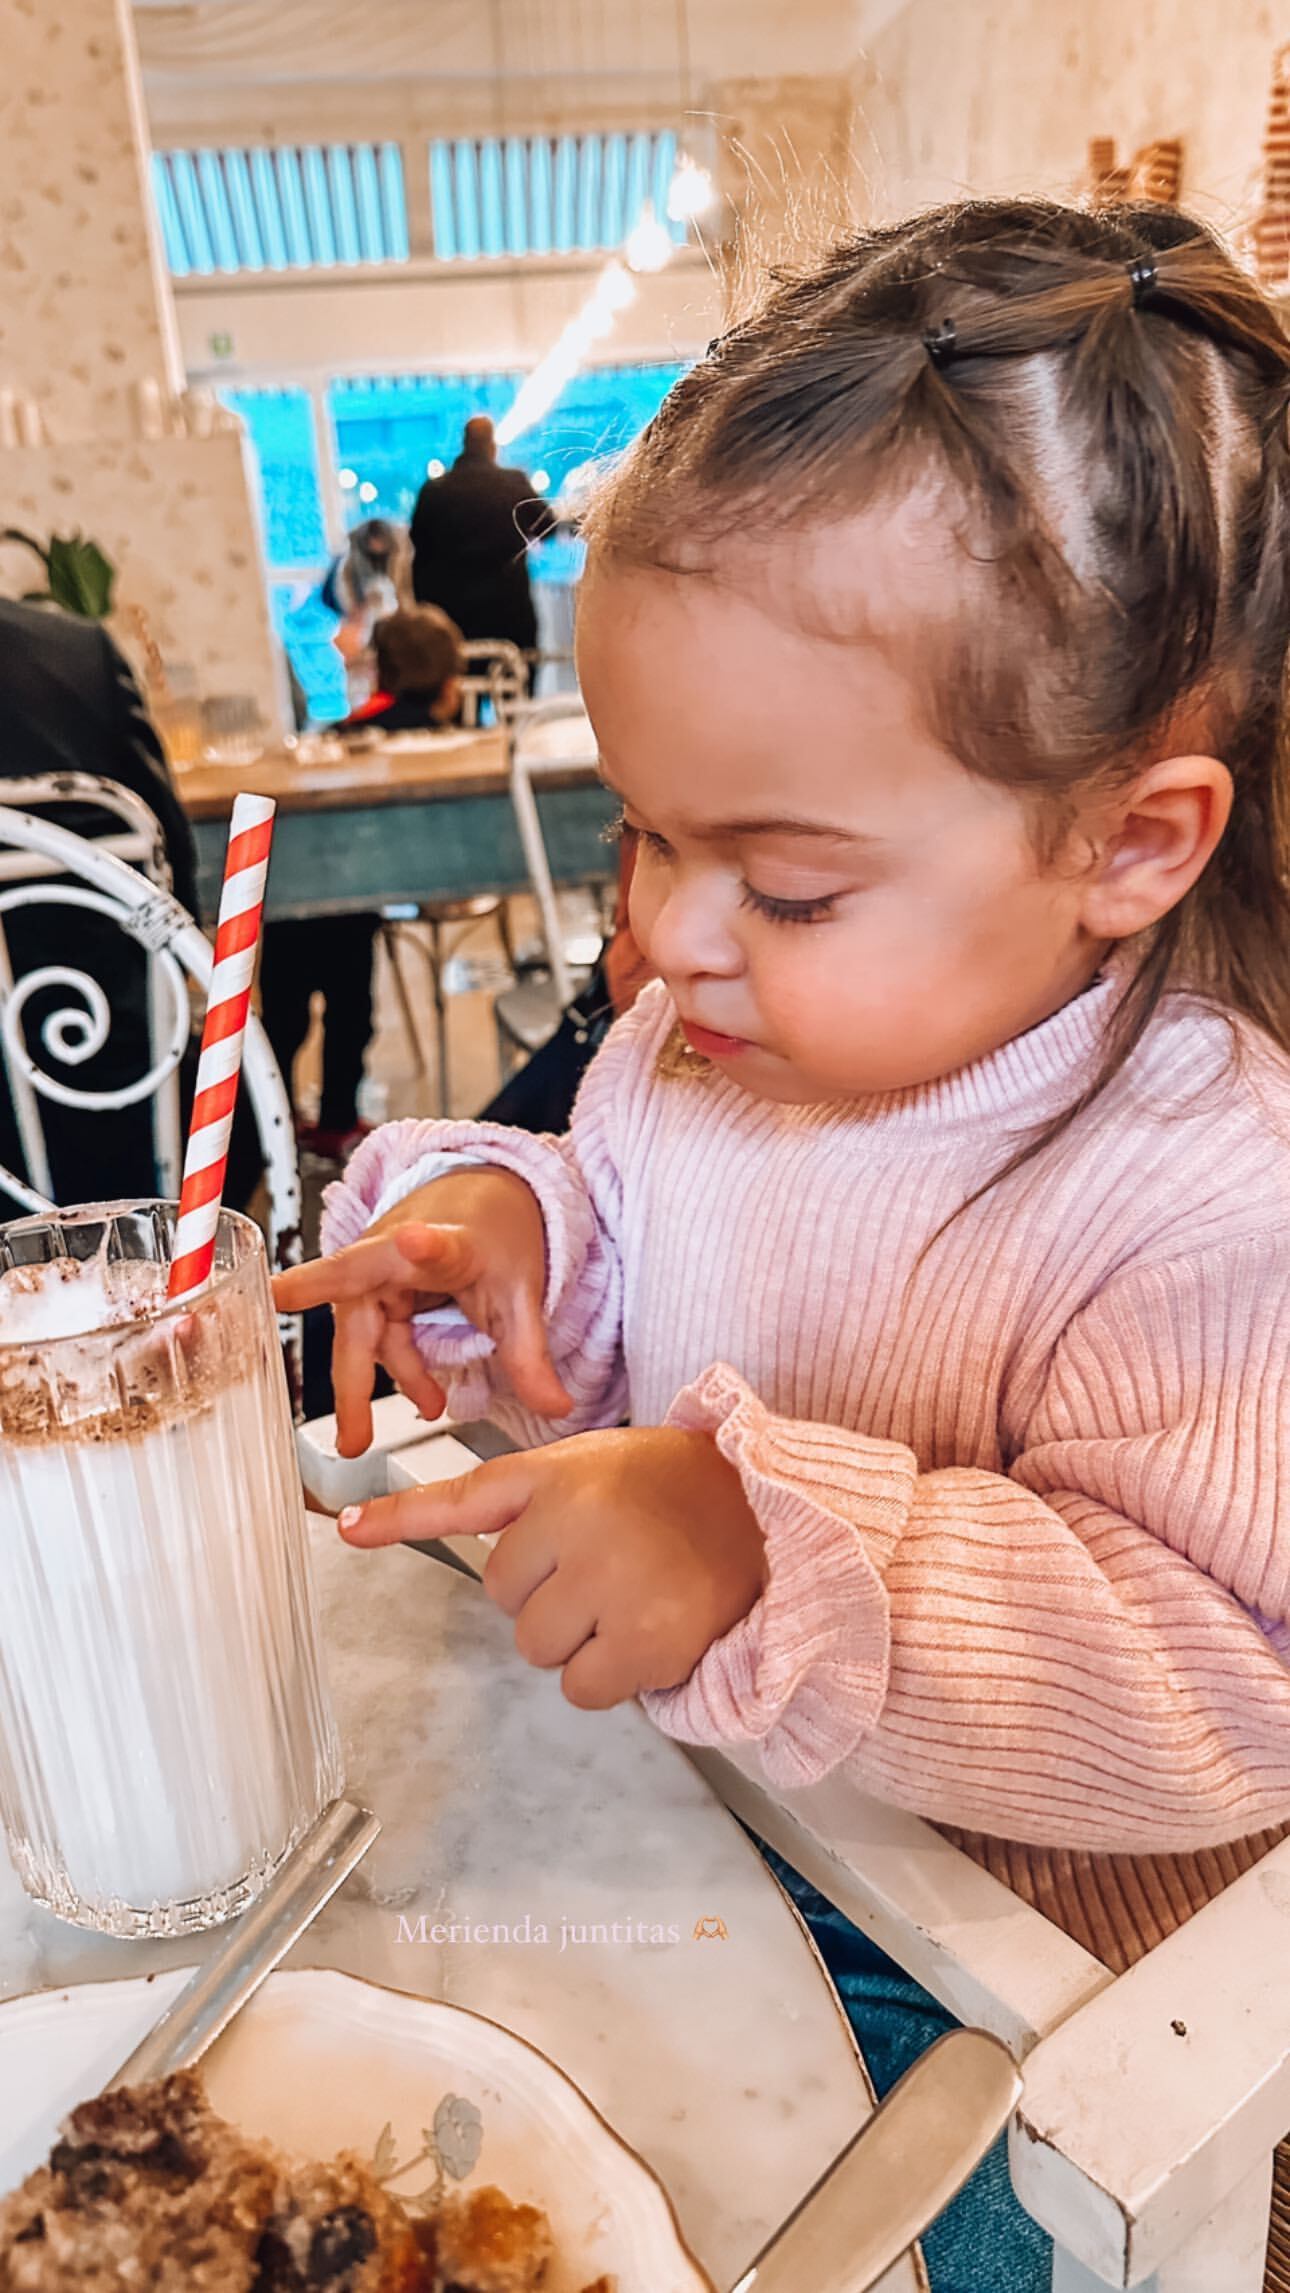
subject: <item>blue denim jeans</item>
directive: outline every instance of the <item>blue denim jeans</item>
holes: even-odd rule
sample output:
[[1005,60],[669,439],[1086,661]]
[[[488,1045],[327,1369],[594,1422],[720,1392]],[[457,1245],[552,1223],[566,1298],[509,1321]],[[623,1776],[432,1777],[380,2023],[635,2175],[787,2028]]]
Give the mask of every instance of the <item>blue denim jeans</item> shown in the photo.
[[[781,1859],[758,1840],[761,1853],[803,1915],[838,1992],[879,2095],[884,2095],[923,2050],[954,2026],[954,2018]],[[1005,2141],[1001,2139],[961,2192],[923,2238],[923,2248],[934,2293],[1051,2293],[1052,2243],[1017,2203],[1009,2180]]]

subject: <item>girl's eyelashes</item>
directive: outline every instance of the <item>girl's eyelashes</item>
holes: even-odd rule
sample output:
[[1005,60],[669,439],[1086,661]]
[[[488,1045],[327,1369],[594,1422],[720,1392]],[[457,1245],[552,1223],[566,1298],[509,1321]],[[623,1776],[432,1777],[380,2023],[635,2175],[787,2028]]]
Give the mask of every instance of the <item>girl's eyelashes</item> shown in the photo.
[[607,843],[620,844],[629,836],[648,849],[663,857],[670,857],[672,848],[663,837],[628,820],[625,810],[620,810],[601,832],[602,838]]
[[660,858],[670,858],[672,854],[672,846],[659,833],[636,827],[624,820],[624,830],[634,835],[640,843]]
[[654,832],[638,826],[627,818],[625,809],[621,809],[601,832],[602,841],[612,844],[620,844],[629,836],[635,838],[637,842],[665,856],[670,855],[671,849],[666,840]]
[[803,900],[787,900],[762,893],[746,882],[741,886],[740,904],[769,920],[781,923],[811,924],[827,920],[841,895],[836,893]]
[[[745,881],[740,885],[740,904],[746,909],[774,922],[788,924],[810,924],[824,921],[830,916],[842,895],[835,893],[794,900],[763,893]],[[628,821],[625,811],[621,811],[604,832],[607,840],[619,842],[629,833],[658,858],[667,859],[672,856],[672,848],[663,836]]]

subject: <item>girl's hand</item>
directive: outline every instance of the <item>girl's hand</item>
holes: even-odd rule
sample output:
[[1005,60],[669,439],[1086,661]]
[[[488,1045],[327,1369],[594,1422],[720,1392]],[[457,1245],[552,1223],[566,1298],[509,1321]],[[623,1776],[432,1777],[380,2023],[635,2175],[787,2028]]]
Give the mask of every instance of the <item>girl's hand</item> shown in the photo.
[[750,1611],[766,1584],[764,1540],[737,1473],[707,1435],[673,1428],[639,1428],[581,1434],[541,1449],[491,1460],[463,1476],[345,1510],[339,1527],[350,1543],[368,1548],[405,1539],[503,1532],[484,1572],[484,1589],[516,1625],[516,1649],[533,1666],[562,1669],[562,1692],[581,1709],[606,1708],[646,1690],[672,1688],[687,1679],[710,1645]]
[[378,1362],[427,1419],[439,1418],[446,1406],[445,1392],[421,1361],[410,1324],[413,1316],[453,1299],[472,1324],[494,1339],[498,1359],[520,1401],[543,1417],[566,1416],[573,1405],[551,1362],[543,1320],[545,1242],[541,1209],[531,1189],[517,1175],[493,1168],[472,1168],[436,1179],[371,1226],[361,1240],[334,1255],[276,1275],[272,1288],[278,1311],[293,1313],[326,1302],[334,1307],[336,1328],[332,1372],[340,1456],[362,1455],[372,1438],[371,1396]]

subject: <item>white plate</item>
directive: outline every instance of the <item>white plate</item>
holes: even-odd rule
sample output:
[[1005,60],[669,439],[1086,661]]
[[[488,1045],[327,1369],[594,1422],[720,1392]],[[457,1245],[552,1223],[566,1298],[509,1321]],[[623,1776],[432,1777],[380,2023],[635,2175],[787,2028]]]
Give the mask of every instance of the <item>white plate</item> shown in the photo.
[[[402,2161],[389,2184],[400,2195],[422,2192],[441,2174],[448,2191],[495,2182],[512,2199],[540,2204],[550,2219],[558,2257],[543,2293],[578,2293],[603,2273],[617,2279],[618,2293],[712,2293],[711,2282],[685,2247],[668,2198],[653,2174],[554,2065],[517,2037],[469,2011],[384,1989],[335,1972],[275,1973],[207,2058],[203,2074],[213,2105],[240,2128],[301,2154],[325,2157],[342,2148]],[[47,2155],[57,2124],[71,2106],[99,2088],[187,1979],[184,1969],[162,1975],[32,1994],[0,2006],[0,2190],[8,2190]]]

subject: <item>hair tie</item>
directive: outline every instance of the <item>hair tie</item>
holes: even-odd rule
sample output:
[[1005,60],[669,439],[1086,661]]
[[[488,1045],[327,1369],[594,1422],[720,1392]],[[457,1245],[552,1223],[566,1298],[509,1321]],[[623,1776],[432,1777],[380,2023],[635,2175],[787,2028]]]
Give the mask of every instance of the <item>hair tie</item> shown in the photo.
[[957,347],[956,329],[952,320],[946,318],[936,328],[923,333],[922,345],[931,364],[938,369],[943,369],[955,355]]
[[1154,259],[1147,257],[1138,257],[1126,266],[1131,286],[1133,307],[1139,308],[1146,304],[1155,293],[1159,284],[1158,271]]

